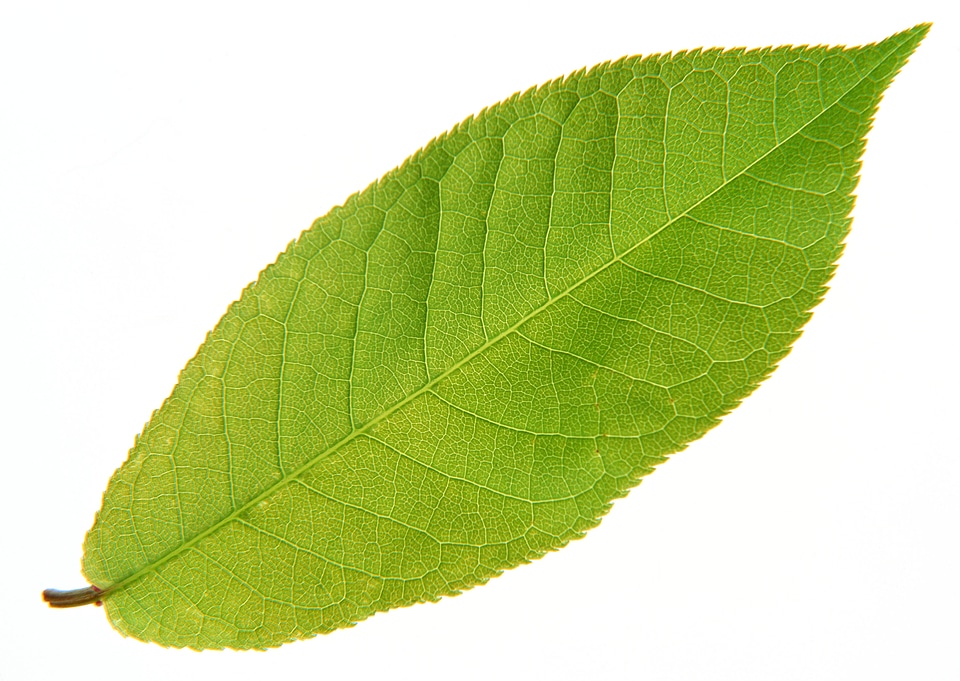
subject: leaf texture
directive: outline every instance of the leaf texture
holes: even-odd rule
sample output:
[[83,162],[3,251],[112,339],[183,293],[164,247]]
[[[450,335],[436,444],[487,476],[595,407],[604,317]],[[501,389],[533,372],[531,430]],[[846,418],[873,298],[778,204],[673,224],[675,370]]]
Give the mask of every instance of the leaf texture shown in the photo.
[[100,590],[109,620],[123,634],[180,648],[263,648],[351,625],[379,611],[455,594],[577,539],[645,474],[704,433],[754,389],[788,351],[824,291],[843,246],[864,139],[883,91],[929,29],[925,24],[866,47],[711,50],[619,59],[514,96],[455,126],[374,184],[319,219],[246,289],[209,335],[112,479],[84,548],[84,575]]

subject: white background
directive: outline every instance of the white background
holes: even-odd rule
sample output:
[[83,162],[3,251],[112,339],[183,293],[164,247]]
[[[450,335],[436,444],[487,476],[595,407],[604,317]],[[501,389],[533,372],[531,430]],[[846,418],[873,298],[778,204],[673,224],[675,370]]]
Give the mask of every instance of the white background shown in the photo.
[[[958,110],[960,15],[946,3],[917,0],[859,7],[834,0],[807,2],[478,2],[445,3],[327,4],[8,2],[0,12],[0,424],[2,428],[0,677],[4,679],[521,679],[960,679],[960,473],[958,419]],[[717,429],[657,470],[582,541],[459,597],[376,616],[359,627],[263,653],[174,651],[123,638],[111,629],[99,608],[52,611],[40,602],[41,589],[81,587],[81,543],[108,480],[151,412],[168,395],[180,369],[239,291],[310,223],[461,119],[521,89],[620,55],[710,46],[871,42],[925,20],[936,24],[885,97],[867,148],[852,233],[831,290],[781,369]]]

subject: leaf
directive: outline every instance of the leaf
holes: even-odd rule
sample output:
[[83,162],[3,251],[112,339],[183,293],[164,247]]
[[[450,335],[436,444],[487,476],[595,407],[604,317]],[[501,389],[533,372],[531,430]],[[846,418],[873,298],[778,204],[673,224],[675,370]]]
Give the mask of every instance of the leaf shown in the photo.
[[881,94],[929,29],[923,25],[860,48],[715,49],[618,60],[514,96],[439,137],[379,181],[318,220],[246,289],[211,332],[112,479],[84,547],[84,571],[92,588],[44,594],[58,607],[100,601],[120,632],[171,647],[262,648],[351,625],[377,612],[458,593],[580,537],[645,474],[713,426],[775,368],[825,292],[847,231],[863,143]]

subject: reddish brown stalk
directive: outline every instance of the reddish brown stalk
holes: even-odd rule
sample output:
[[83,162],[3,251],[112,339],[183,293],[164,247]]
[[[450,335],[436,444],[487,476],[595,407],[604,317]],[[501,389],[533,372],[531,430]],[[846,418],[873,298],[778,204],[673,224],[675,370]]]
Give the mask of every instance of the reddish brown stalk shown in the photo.
[[42,594],[44,601],[54,608],[62,608],[75,607],[89,604],[102,605],[102,590],[93,585],[88,587],[71,590],[62,590],[50,589],[44,590]]

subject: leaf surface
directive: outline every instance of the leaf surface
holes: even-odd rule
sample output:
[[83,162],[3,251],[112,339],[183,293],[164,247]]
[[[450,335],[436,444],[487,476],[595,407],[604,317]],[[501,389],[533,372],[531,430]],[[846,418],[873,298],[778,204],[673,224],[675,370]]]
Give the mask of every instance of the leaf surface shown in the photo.
[[883,91],[926,33],[924,24],[867,47],[704,51],[621,59],[514,96],[453,128],[374,184],[319,219],[247,288],[209,335],[112,479],[84,547],[84,574],[99,590],[111,624],[125,634],[171,646],[201,648],[264,648],[354,624],[379,611],[456,594],[578,538],[653,467],[704,433],[755,388],[789,350],[829,280],[846,234],[864,139]]

